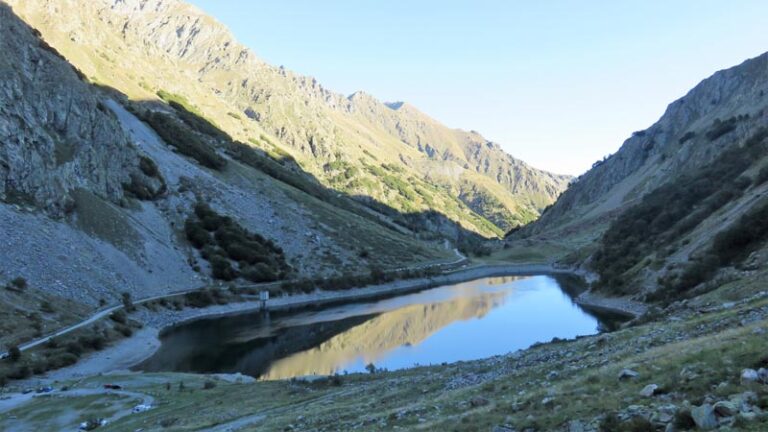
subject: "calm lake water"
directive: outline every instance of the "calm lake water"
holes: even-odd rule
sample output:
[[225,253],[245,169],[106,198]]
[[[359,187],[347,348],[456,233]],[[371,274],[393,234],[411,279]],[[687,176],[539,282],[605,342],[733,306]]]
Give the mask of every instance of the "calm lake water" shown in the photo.
[[386,299],[287,313],[257,313],[197,321],[175,328],[163,335],[161,350],[137,368],[144,371],[237,372],[265,379],[280,379],[308,375],[365,371],[367,363],[391,370],[421,365],[477,359],[512,352],[555,337],[566,338],[597,333],[602,326],[612,326],[612,320],[600,318],[573,303],[571,296],[581,289],[575,282],[548,276],[487,278],[440,287]]

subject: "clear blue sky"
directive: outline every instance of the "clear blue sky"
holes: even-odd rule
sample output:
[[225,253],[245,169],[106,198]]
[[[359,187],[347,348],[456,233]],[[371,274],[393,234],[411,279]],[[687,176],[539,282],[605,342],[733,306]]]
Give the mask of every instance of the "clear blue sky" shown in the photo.
[[267,62],[315,77],[326,87],[346,95],[361,89],[385,101],[404,100],[451,127],[477,130],[489,139],[499,142],[507,151],[537,167],[561,173],[578,174],[608,153],[615,152],[632,131],[646,128],[660,117],[667,105],[712,73],[768,51],[768,1],[677,0],[615,1],[390,0],[386,1],[336,0],[190,0],[228,26],[240,40]]

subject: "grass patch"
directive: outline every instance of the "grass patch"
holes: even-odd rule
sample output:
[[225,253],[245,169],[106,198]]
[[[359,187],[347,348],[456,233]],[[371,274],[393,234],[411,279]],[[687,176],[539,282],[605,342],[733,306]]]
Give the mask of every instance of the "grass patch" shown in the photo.
[[195,160],[201,165],[216,170],[222,170],[226,165],[226,160],[217,153],[214,146],[208,143],[205,139],[191,131],[186,125],[169,114],[152,111],[139,112],[136,110],[133,111],[158,134],[163,141],[175,148],[178,152]]

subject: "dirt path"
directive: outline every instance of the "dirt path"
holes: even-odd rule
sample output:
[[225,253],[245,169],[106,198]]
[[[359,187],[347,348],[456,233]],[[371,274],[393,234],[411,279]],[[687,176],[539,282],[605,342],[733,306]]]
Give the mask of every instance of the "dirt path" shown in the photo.
[[316,397],[297,403],[290,403],[274,407],[236,419],[232,421],[206,429],[207,432],[234,432],[242,429],[246,427],[253,426],[257,423],[263,420],[269,415],[281,414],[287,411],[294,412],[301,412],[300,408],[313,404],[342,397],[347,396],[353,393],[360,392],[360,390],[349,390],[339,393],[334,392]]

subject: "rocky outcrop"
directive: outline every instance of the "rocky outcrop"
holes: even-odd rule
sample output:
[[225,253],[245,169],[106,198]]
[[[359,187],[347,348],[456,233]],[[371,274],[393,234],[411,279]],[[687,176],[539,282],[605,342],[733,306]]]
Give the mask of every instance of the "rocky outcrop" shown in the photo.
[[0,4],[0,73],[0,176],[0,201],[37,206],[56,216],[60,216],[74,209],[73,189],[85,189],[104,199],[117,203],[123,198],[123,184],[130,181],[131,174],[140,175],[138,152],[130,143],[114,116],[99,100],[74,69],[52,48],[15,17],[7,5]]

